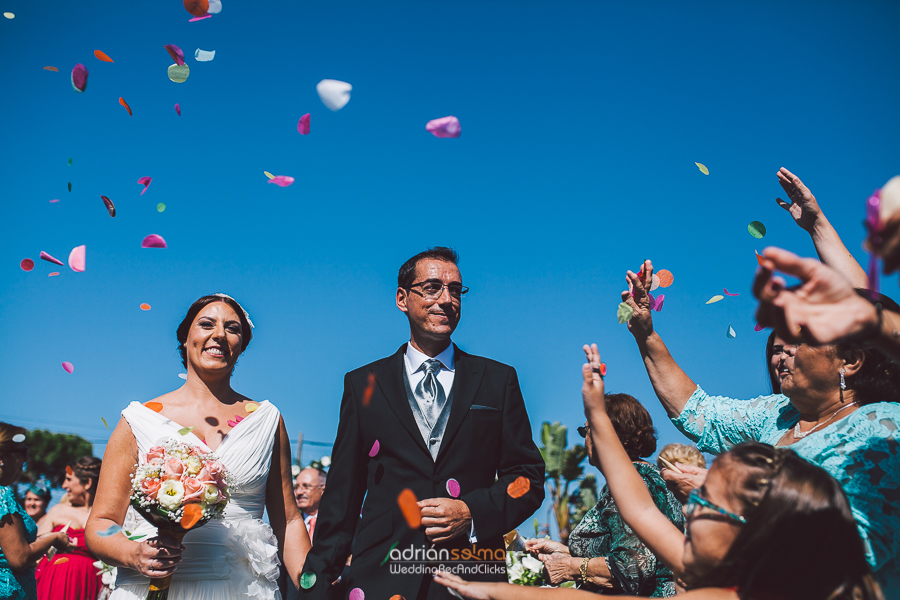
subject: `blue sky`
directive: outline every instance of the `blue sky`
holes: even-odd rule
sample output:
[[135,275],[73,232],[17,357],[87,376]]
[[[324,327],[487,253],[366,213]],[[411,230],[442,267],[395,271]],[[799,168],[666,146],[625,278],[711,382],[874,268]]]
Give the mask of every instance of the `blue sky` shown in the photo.
[[[234,377],[234,388],[258,400],[269,399],[281,408],[292,437],[333,441],[344,372],[396,351],[409,332],[393,300],[399,264],[428,245],[451,245],[460,252],[464,282],[471,288],[455,340],[463,349],[516,366],[536,434],[542,421],[561,421],[573,428],[583,421],[580,393],[581,344],[596,341],[609,368],[607,390],[634,394],[650,408],[663,443],[680,440],[653,394],[632,338],[615,316],[625,271],[649,257],[676,276],[655,325],[684,369],[709,392],[747,398],[767,392],[762,333],[754,333],[753,253],[772,243],[811,256],[811,241],[776,204],[778,167],[786,166],[803,178],[860,261],[864,198],[898,172],[900,7],[896,2],[387,2],[224,2],[221,14],[192,24],[179,1],[141,3],[2,0],[15,19],[0,19],[3,157],[0,172],[4,210],[0,240],[1,418],[27,426],[79,433],[101,443],[108,435],[99,417],[112,421],[130,400],[146,401],[182,384],[174,331],[192,300],[218,290],[237,297],[258,327]],[[324,108],[314,88],[325,77],[352,83],[351,101],[337,113]],[[183,85],[168,81],[166,43],[182,47],[192,74]],[[42,250],[63,260],[76,245],[87,245],[87,271],[79,273],[38,260]],[[424,130],[426,121],[448,115],[461,119],[460,139],[436,139]],[[79,61],[91,71],[86,93],[76,94],[68,78]],[[160,233],[170,245],[166,250],[140,249],[142,237]],[[297,178],[290,188],[268,185],[263,170]],[[756,241],[745,229],[753,219],[766,223],[767,237]],[[311,135],[297,134],[297,119],[311,112]],[[742,295],[705,306],[723,287]],[[217,51],[213,62],[195,62],[196,48]],[[111,220],[99,195],[111,197],[119,213]],[[144,175],[154,178],[145,196],[136,181]],[[103,64],[92,55],[99,48],[116,62]],[[31,257],[38,265],[23,273],[19,261]],[[133,118],[117,103],[120,95],[132,106]],[[896,296],[896,279],[886,280],[884,290]],[[729,322],[738,338],[725,338]],[[321,450],[306,448],[305,461]]]

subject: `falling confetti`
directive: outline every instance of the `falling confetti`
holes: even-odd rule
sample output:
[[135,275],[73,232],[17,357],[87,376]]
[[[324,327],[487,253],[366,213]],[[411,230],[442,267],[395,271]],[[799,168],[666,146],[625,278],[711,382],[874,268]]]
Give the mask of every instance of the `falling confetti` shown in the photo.
[[159,203],[156,208],[157,208],[157,211],[161,213],[165,211],[166,207],[167,206],[163,203]]
[[706,166],[698,162],[695,162],[698,168],[703,174],[708,175],[709,175],[709,171]]
[[3,16],[8,19],[13,19],[15,18],[15,14],[11,12],[5,12],[4,11]]
[[194,22],[206,19],[211,18],[212,14],[205,14],[205,15],[189,19],[188,22]]
[[660,280],[658,274],[653,274],[651,278],[651,286],[649,291],[655,291],[659,286],[660,288]]
[[164,406],[160,403],[151,401],[144,403],[145,407],[155,412],[160,413]]
[[180,524],[183,529],[190,529],[196,525],[201,520],[203,513],[203,511],[200,505],[196,503],[191,503],[183,507],[183,515]]
[[25,258],[20,263],[20,268],[24,271],[28,272],[33,270],[35,264],[33,260],[29,258]]
[[208,13],[209,5],[209,0],[183,0],[183,3],[185,10],[195,17],[201,17]]
[[173,64],[168,67],[167,73],[170,80],[176,83],[182,83],[186,81],[190,74],[189,66],[186,64],[179,65]]
[[217,14],[221,12],[222,8],[221,0],[209,0],[209,7],[207,12],[210,14]]
[[764,262],[764,257],[760,255],[757,251],[755,251],[758,264],[761,266],[764,266],[763,260]]
[[187,435],[193,431],[193,429],[197,426],[192,426],[190,427],[184,427],[178,430],[178,434],[183,436]]
[[311,116],[309,112],[300,118],[298,122],[297,130],[301,135],[305,135],[309,134],[310,130],[310,120]]
[[728,328],[726,334],[727,338],[732,339],[736,338],[736,333],[730,323],[729,322]]
[[116,217],[116,210],[114,205],[112,201],[107,197],[101,194],[101,198],[105,205],[111,217]]
[[67,557],[62,557],[57,559],[56,560],[53,564],[54,566],[64,564],[70,561]]
[[726,290],[728,289],[723,288],[724,294],[728,296],[739,296],[739,293],[731,293]]
[[446,484],[446,489],[449,495],[454,498],[458,498],[461,490],[460,485],[457,480],[453,479],[449,479]]
[[276,176],[267,181],[270,183],[275,184],[281,187],[285,187],[289,186],[294,183],[295,179],[289,176]]
[[194,56],[196,61],[203,62],[208,62],[213,60],[215,56],[216,51],[206,51],[198,48],[195,52]]
[[71,83],[76,92],[83,93],[86,89],[88,77],[88,69],[82,64],[78,62],[73,69],[71,75]]
[[417,499],[413,491],[406,487],[398,496],[397,501],[399,506],[408,525],[412,529],[417,529],[421,524],[421,511],[417,503]]
[[63,262],[43,251],[40,252],[40,258],[48,262],[62,266],[64,266]]
[[95,50],[94,53],[95,57],[101,61],[106,62],[112,63],[114,62],[108,55],[103,52],[99,50]]
[[307,571],[302,574],[300,578],[300,585],[302,589],[310,589],[315,585],[316,581],[316,574],[310,571]]
[[71,166],[73,163],[73,159],[71,156],[68,161],[68,165]]
[[765,328],[758,323],[754,326],[754,331],[758,332],[763,330]]
[[246,413],[251,413],[255,411],[259,408],[259,404],[258,404],[254,402],[250,402],[246,404],[245,409]]
[[145,176],[144,177],[140,177],[137,183],[144,186],[144,189],[142,190],[140,195],[144,195],[153,179]]
[[105,530],[97,533],[98,536],[103,537],[110,537],[118,533],[123,531],[122,527],[114,524]]
[[45,70],[54,72],[58,72],[59,70],[57,67],[53,66],[46,66],[42,68]]
[[109,427],[107,422],[104,417],[101,416],[100,418],[107,430],[109,430]]
[[177,65],[185,65],[184,55],[183,51],[177,46],[172,44],[168,44],[163,46]]
[[[382,560],[379,566],[382,566],[387,563],[391,556],[392,550],[396,548],[400,541],[394,541],[390,547],[386,555]],[[396,595],[391,597],[391,600],[394,600],[398,598],[403,599],[403,597],[401,596]]]
[[660,287],[666,288],[672,285],[674,281],[674,275],[669,271],[664,269],[655,274],[659,277],[660,284],[659,282]]
[[187,374],[185,373],[180,373],[179,372],[178,377],[184,380],[187,380]]
[[26,438],[25,434],[20,433],[18,434],[17,434],[12,437],[12,441],[15,443],[20,443],[25,442]]
[[378,440],[375,440],[374,444],[373,445],[368,454],[369,458],[374,458],[378,453],[380,449],[380,444]]
[[715,295],[706,302],[706,304],[711,304],[717,302],[718,302],[724,299],[724,296],[720,295]]
[[275,176],[267,171],[264,171],[264,175],[269,179],[274,179]]
[[756,221],[752,221],[748,226],[748,233],[755,238],[759,239],[763,238],[766,234],[766,229],[763,223]]
[[61,201],[58,199],[52,199],[48,202],[53,203],[57,203]]
[[178,116],[181,116],[181,112],[180,105],[177,103],[176,103],[174,108]]
[[605,377],[607,374],[607,367],[606,363],[601,363],[600,367],[600,373],[601,377]]
[[72,190],[72,186],[71,182],[68,182],[67,186],[68,188],[68,192],[71,192]]
[[142,311],[147,311],[151,310],[151,305],[150,305],[146,303],[142,303],[139,307]]
[[167,248],[167,245],[164,239],[160,236],[156,234],[150,234],[143,239],[141,245],[142,248]]
[[352,89],[352,85],[342,81],[330,79],[324,79],[317,84],[316,89],[321,100],[326,107],[333,111],[337,111],[344,107],[350,100],[350,93]]
[[618,306],[617,315],[618,322],[621,324],[628,322],[633,316],[633,308],[629,304],[625,302],[621,302]]
[[426,131],[431,132],[436,138],[458,138],[461,133],[461,126],[457,117],[453,116],[449,116],[429,121],[426,125]]
[[132,117],[132,110],[128,104],[124,99],[125,98],[121,97],[119,99],[120,106],[121,104],[127,111],[130,117],[131,115]]
[[520,498],[529,492],[531,484],[530,480],[523,476],[519,476],[507,486],[507,494],[513,498]]
[[58,272],[52,272],[48,274],[48,277],[53,277],[58,276],[61,274]]
[[375,375],[372,371],[368,375],[367,384],[362,403],[364,407],[368,407],[370,403],[372,395],[374,391],[375,385]]
[[348,596],[348,600],[365,600],[365,594],[361,588],[355,588],[351,590]]
[[62,367],[66,372],[70,374],[73,373],[74,369],[74,365],[70,362],[62,362]]
[[665,295],[661,294],[656,298],[656,302],[654,307],[652,308],[657,312],[661,312],[665,298]]
[[68,258],[68,265],[73,271],[80,272],[85,272],[86,247],[85,244],[72,249]]

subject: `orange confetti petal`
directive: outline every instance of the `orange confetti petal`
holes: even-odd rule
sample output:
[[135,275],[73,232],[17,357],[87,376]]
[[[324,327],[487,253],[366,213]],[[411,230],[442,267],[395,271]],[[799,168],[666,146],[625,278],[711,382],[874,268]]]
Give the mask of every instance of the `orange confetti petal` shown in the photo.
[[508,485],[507,490],[508,495],[513,498],[519,498],[526,494],[530,489],[531,483],[529,479],[523,476],[521,476]]
[[755,250],[757,260],[759,265],[762,266],[763,266],[763,262],[764,258],[756,251]]
[[52,277],[57,276],[61,273],[58,272],[52,272],[48,274],[48,277]]
[[149,409],[159,413],[162,410],[163,406],[161,403],[157,402],[147,402],[143,405]]
[[664,288],[672,285],[674,281],[674,275],[669,271],[664,269],[657,272],[656,274],[659,278],[659,285]]
[[200,520],[202,518],[203,512],[199,504],[192,503],[185,506],[183,510],[183,516],[180,522],[182,529],[190,529],[196,525]]
[[140,303],[140,309],[144,311],[148,311],[151,310],[151,305],[150,305],[146,303],[142,303],[141,305]]
[[99,50],[95,50],[94,53],[95,57],[100,60],[106,62],[113,63],[114,61],[107,55],[103,52]]
[[417,499],[413,491],[406,487],[398,496],[397,502],[410,528],[417,529],[421,524],[421,511],[417,504]]
[[130,117],[131,115],[132,117],[132,110],[126,101],[121,97],[119,99],[119,103],[124,107],[125,107]]
[[66,473],[68,476],[72,476],[73,475],[73,471],[71,467],[72,466],[66,466]]
[[375,377],[374,373],[370,372],[368,376],[368,382],[367,387],[365,391],[362,404],[363,404],[363,407],[368,407],[371,400],[371,397],[374,391],[375,383]]
[[60,70],[56,67],[52,66],[46,66],[42,69],[54,72],[58,72]]
[[207,14],[209,8],[209,4],[208,0],[183,0],[184,8],[195,17],[201,17]]
[[52,564],[57,565],[63,564],[69,562],[69,559],[66,557],[62,557],[58,559]]

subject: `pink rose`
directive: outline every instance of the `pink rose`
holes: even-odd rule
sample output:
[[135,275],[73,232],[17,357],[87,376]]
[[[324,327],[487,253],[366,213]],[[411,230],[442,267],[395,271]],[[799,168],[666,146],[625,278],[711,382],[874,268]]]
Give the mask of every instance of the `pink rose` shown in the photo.
[[148,497],[155,499],[158,491],[161,485],[160,480],[152,479],[143,479],[140,483],[140,487],[143,494]]
[[205,491],[206,486],[195,477],[185,477],[182,481],[185,489],[183,503],[186,504],[194,502],[200,502],[202,493]]
[[202,468],[196,477],[199,481],[205,484],[210,484],[214,483],[214,480],[206,468]]
[[146,461],[151,462],[157,459],[164,459],[165,455],[165,451],[164,447],[160,446],[155,446],[150,448],[146,456]]
[[210,460],[212,461],[207,461],[204,467],[211,477],[219,479],[221,475],[224,470],[224,466],[220,462],[216,460]]
[[179,458],[171,457],[166,460],[164,466],[165,479],[180,479],[185,468]]

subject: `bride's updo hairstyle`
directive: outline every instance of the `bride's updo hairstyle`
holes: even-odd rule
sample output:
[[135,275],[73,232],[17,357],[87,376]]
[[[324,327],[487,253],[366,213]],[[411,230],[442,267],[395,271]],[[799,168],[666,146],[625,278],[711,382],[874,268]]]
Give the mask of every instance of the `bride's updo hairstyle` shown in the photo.
[[241,348],[242,354],[252,340],[252,327],[243,309],[237,301],[227,296],[214,294],[204,296],[198,299],[190,306],[185,317],[177,329],[178,350],[184,367],[187,368],[187,354],[185,346],[190,329],[199,312],[206,306],[215,302],[222,302],[230,306],[238,316],[240,321],[242,337]]

